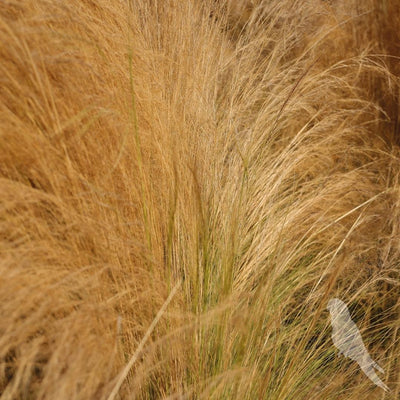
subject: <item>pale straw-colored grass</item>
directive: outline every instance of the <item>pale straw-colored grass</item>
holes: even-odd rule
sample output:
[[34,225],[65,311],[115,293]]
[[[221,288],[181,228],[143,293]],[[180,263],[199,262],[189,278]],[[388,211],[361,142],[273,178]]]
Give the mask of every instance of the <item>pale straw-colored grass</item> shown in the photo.
[[289,399],[381,399],[386,394],[374,387],[351,361],[337,357],[331,342],[327,302],[332,296],[345,299],[373,358],[385,369],[384,382],[392,389],[384,398],[397,398],[400,390],[399,339],[400,183],[398,108],[399,13],[396,1],[341,1],[214,1],[25,0],[0,3],[0,399]]

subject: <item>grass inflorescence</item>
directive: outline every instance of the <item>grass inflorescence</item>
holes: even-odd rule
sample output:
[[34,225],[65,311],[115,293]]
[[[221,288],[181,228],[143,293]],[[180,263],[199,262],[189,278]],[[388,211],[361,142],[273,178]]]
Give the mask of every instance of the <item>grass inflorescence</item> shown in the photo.
[[[244,400],[397,398],[400,391],[399,337],[400,251],[399,49],[400,15],[396,1],[314,0],[188,1],[50,0],[7,1],[0,3],[0,346],[0,399],[237,399]],[[351,360],[338,357],[332,344],[327,301],[334,296],[345,300],[374,359],[386,370],[383,379],[392,391],[386,394],[372,384]]]

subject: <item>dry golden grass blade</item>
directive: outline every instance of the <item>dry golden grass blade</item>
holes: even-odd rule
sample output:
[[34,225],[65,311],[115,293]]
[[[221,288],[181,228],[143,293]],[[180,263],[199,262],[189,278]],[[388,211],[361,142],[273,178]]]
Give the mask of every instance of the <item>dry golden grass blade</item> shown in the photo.
[[112,400],[116,397],[121,386],[135,362],[136,362],[146,343],[153,331],[158,322],[165,312],[169,304],[176,293],[180,285],[180,282],[177,283],[171,291],[168,297],[155,317],[138,346],[137,350],[136,350],[123,370],[120,374],[119,378],[112,391],[108,397],[108,400]]

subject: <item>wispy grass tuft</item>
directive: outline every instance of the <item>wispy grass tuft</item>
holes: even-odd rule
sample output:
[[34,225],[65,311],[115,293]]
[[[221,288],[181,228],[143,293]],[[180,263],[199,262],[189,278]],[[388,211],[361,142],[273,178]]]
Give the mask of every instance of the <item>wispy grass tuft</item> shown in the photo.
[[[341,1],[300,0],[204,1],[32,0],[8,1],[0,4],[0,334],[0,399],[239,399],[244,400],[397,398],[400,392],[399,337],[400,186],[399,147],[399,10],[395,0]],[[327,302],[333,296],[346,301],[374,359],[384,368],[389,395],[372,385],[350,360],[337,357],[331,341]]]

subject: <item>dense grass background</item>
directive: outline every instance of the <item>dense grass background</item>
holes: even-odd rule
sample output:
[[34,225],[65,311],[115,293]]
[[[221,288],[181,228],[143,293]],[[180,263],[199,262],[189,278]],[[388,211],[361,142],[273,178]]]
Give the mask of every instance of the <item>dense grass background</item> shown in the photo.
[[[1,399],[347,399],[397,399],[400,392],[400,244],[399,57],[400,13],[396,0],[337,1],[255,0],[251,1],[97,0],[9,0],[0,2],[0,384]],[[374,386],[351,360],[338,357],[330,338],[329,314],[325,307],[330,297],[339,297],[347,302],[373,358],[386,370],[382,378],[392,390],[387,394]]]

